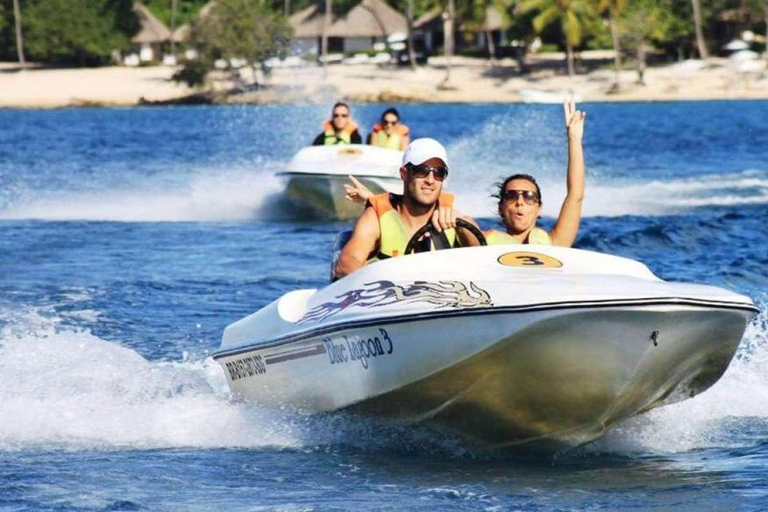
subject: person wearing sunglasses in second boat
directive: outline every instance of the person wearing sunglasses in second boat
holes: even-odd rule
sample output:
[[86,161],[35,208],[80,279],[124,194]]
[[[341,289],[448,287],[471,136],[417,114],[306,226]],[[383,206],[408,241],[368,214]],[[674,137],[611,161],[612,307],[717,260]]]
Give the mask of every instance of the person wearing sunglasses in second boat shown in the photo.
[[374,125],[372,132],[369,134],[367,144],[388,149],[404,151],[410,142],[410,135],[409,128],[402,122],[398,111],[393,108],[389,108],[382,114],[380,123]]
[[[341,251],[334,269],[334,277],[337,279],[352,273],[372,261],[404,255],[411,239],[419,231],[430,223],[437,237],[425,236],[419,249],[428,250],[438,248],[438,243],[453,246],[458,239],[462,244],[469,240],[470,232],[465,228],[457,227],[457,219],[461,219],[477,227],[472,219],[462,215],[453,208],[453,194],[443,193],[443,184],[449,173],[447,153],[444,147],[434,139],[422,138],[414,140],[407,148],[403,156],[400,176],[403,181],[404,195],[386,193],[374,195],[362,187],[367,194],[365,208],[355,225],[351,237]],[[444,236],[444,242],[436,240]]]
[[332,145],[362,144],[362,138],[358,130],[357,124],[352,120],[350,107],[346,103],[338,102],[333,106],[331,119],[324,121],[323,126],[324,131],[315,138],[312,144],[313,146]]
[[[551,234],[536,226],[543,204],[540,188],[534,177],[526,174],[516,174],[508,177],[500,183],[498,193],[494,195],[498,200],[498,211],[505,230],[501,231],[491,229],[483,233],[489,245],[517,244],[552,245],[571,247],[577,235],[581,218],[581,211],[584,193],[585,167],[582,144],[586,113],[578,110],[572,101],[568,101],[563,104],[568,147],[567,194]],[[345,185],[348,199],[355,202],[363,202],[373,194],[351,175],[352,185]],[[469,234],[461,239],[464,245],[478,245],[479,241],[473,235]]]

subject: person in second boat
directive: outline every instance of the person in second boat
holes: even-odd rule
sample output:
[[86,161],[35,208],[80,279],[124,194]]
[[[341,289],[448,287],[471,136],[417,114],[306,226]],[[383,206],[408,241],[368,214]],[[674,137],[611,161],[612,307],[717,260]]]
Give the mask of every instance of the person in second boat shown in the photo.
[[[488,245],[517,244],[552,245],[571,247],[576,239],[581,219],[581,211],[584,194],[585,168],[582,144],[586,113],[578,110],[572,101],[568,101],[563,104],[568,147],[567,194],[551,234],[536,226],[542,207],[542,196],[540,188],[534,177],[527,174],[515,174],[508,177],[500,183],[498,193],[494,195],[498,200],[498,211],[505,230],[501,231],[492,229],[484,232]],[[361,203],[373,194],[351,175],[352,185],[345,185],[348,200]],[[466,245],[480,245],[473,235],[468,233],[461,241]]]
[[393,108],[388,108],[382,115],[380,123],[374,125],[372,132],[369,134],[367,144],[388,149],[404,151],[410,142],[410,133],[409,129],[406,125],[402,124],[399,112]]
[[332,118],[323,122],[323,132],[318,135],[314,140],[312,146],[327,145],[337,145],[362,144],[362,138],[358,130],[357,124],[352,120],[350,108],[348,104],[341,102],[337,102],[332,109]]
[[[421,138],[413,141],[405,150],[400,171],[404,192],[402,196],[388,193],[374,195],[359,183],[361,191],[367,192],[366,207],[356,223],[350,239],[341,251],[334,270],[335,277],[340,278],[357,270],[373,260],[402,256],[411,237],[430,221],[437,232],[444,233],[449,245],[455,245],[457,237],[462,244],[469,240],[469,231],[455,226],[458,217],[476,225],[471,218],[462,215],[453,207],[454,195],[443,192],[443,184],[449,173],[447,152],[440,142],[433,139]],[[423,250],[435,249],[430,238],[425,238]]]

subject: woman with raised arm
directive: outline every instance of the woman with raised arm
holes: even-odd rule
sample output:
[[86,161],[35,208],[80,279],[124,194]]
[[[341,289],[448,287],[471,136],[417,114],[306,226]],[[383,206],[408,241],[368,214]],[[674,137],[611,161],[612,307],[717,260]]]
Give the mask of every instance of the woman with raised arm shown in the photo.
[[540,187],[533,176],[526,174],[516,174],[508,177],[500,183],[498,192],[495,196],[498,200],[498,211],[506,232],[491,230],[485,233],[488,244],[527,244],[554,245],[568,247],[572,246],[576,238],[580,224],[582,204],[584,195],[585,167],[582,143],[586,113],[578,110],[573,101],[568,101],[563,104],[568,147],[567,194],[552,232],[548,233],[535,225],[541,213],[542,199]]

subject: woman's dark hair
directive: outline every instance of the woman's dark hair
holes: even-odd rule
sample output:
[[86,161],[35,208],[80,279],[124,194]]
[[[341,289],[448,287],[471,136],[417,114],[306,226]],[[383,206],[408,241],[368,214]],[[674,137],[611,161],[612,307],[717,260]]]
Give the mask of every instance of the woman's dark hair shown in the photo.
[[499,209],[504,201],[503,196],[507,186],[511,181],[518,180],[524,180],[528,181],[534,185],[539,199],[539,205],[543,205],[542,197],[539,185],[538,184],[533,176],[526,174],[515,174],[508,177],[498,184],[498,192],[491,195],[498,200]]
[[394,108],[387,108],[381,116],[381,122],[384,123],[384,118],[385,118],[387,114],[391,114],[397,117],[398,121],[400,121],[401,117],[398,111]]

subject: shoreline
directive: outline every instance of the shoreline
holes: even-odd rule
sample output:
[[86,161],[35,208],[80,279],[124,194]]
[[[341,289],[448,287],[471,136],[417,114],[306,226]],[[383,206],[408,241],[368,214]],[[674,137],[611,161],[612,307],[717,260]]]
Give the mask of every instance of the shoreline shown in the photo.
[[176,68],[159,66],[132,68],[121,67],[56,69],[36,68],[13,71],[14,64],[0,63],[0,109],[56,109],[61,108],[158,106],[204,104],[222,105],[325,104],[341,99],[356,103],[418,103],[445,104],[558,103],[564,95],[574,94],[578,101],[588,103],[636,103],[698,101],[768,100],[768,73],[764,61],[750,61],[751,70],[744,71],[743,64],[720,58],[713,58],[704,63],[693,61],[649,67],[645,73],[646,85],[638,85],[636,71],[624,70],[619,74],[620,88],[618,92],[612,90],[615,74],[606,64],[610,59],[610,52],[584,52],[581,62],[586,71],[571,78],[562,73],[561,55],[557,54],[534,56],[527,61],[531,71],[525,75],[520,75],[517,62],[506,59],[492,64],[485,58],[453,57],[448,86],[444,84],[446,59],[437,57],[414,71],[409,68],[382,68],[370,64],[329,66],[327,72],[317,66],[273,70],[268,77],[260,76],[261,87],[251,92],[230,93],[233,84],[218,77],[209,90],[193,89],[169,80]]

